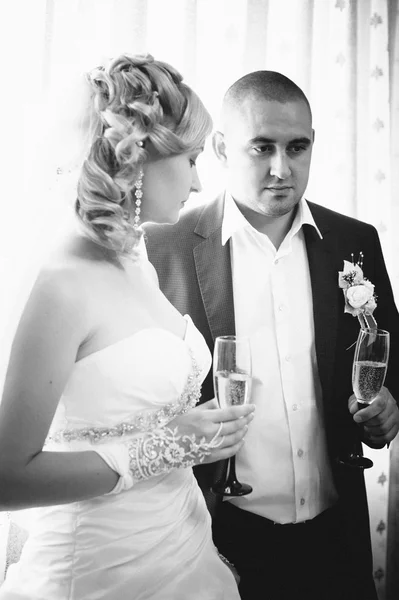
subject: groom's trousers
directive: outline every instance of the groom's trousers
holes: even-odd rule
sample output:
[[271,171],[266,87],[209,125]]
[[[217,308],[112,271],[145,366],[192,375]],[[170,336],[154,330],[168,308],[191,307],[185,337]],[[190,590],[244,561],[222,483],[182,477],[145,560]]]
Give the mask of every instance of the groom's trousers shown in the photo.
[[339,510],[334,507],[311,520],[303,523],[280,525],[262,517],[236,507],[226,500],[219,508],[213,524],[213,537],[218,550],[235,566],[240,577],[239,589],[242,600],[376,600],[375,588],[372,581],[359,580],[350,568],[344,526]]

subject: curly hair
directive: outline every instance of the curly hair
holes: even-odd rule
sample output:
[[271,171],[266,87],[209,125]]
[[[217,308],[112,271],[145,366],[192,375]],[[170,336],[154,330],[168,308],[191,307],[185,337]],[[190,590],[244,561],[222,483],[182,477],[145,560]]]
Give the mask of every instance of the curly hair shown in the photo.
[[97,243],[121,254],[130,254],[142,235],[142,231],[133,226],[133,209],[135,184],[139,171],[147,157],[146,144],[150,141],[152,150],[159,156],[165,157],[190,151],[203,145],[212,128],[212,120],[200,99],[190,87],[183,83],[181,74],[170,65],[154,59],[151,55],[135,56],[124,54],[112,60],[106,65],[92,70],[87,76],[92,92],[90,108],[90,148],[80,173],[75,211],[87,235]]

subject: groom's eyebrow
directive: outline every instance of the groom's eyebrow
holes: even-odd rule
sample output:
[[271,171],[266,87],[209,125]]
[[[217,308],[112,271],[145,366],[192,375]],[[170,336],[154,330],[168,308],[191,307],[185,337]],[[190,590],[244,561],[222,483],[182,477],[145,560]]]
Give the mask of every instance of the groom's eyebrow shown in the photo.
[[295,145],[297,144],[309,146],[311,144],[311,140],[307,137],[300,137],[294,139],[289,142],[289,145]]
[[275,144],[276,142],[276,140],[262,136],[257,136],[249,140],[249,144]]
[[[249,140],[248,144],[276,144],[277,140],[269,138],[262,136],[257,136]],[[311,140],[308,137],[305,136],[301,137],[295,138],[289,141],[287,145],[292,145],[299,144],[308,146],[311,144]]]

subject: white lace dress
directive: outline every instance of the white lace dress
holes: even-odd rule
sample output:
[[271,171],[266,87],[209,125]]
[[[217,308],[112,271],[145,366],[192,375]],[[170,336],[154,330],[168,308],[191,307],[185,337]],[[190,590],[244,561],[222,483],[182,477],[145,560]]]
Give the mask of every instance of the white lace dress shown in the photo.
[[[35,509],[28,540],[23,549],[20,561],[9,568],[5,582],[0,588],[0,600],[240,600],[236,584],[231,572],[220,559],[212,542],[210,516],[191,468],[181,468],[136,484],[128,491],[64,505]],[[93,444],[105,444],[124,436],[134,435],[170,418],[196,402],[199,386],[210,367],[210,355],[204,340],[187,316],[187,331],[184,341],[166,330],[155,328],[145,329],[89,356],[76,363],[57,410],[50,432],[52,437],[45,449],[65,452],[90,449]]]

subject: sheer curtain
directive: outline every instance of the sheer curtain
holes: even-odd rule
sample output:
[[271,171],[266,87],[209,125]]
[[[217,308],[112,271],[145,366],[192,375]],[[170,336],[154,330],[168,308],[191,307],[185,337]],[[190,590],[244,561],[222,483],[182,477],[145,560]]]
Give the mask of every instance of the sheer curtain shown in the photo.
[[[399,237],[396,232],[399,225],[399,0],[389,2],[389,33],[388,44],[390,75],[391,156],[390,156],[392,179],[392,209],[393,257],[399,257]],[[391,449],[389,488],[389,501],[388,510],[389,518],[387,536],[387,571],[386,594],[387,599],[399,597],[399,509],[399,441],[397,437]],[[397,293],[399,286],[399,267],[396,261],[392,271]]]
[[[4,292],[0,297],[0,329],[3,341],[0,353],[0,381],[4,374],[14,329],[42,258],[70,218],[78,154],[73,136],[81,73],[99,63],[102,58],[124,52],[138,53],[147,52],[176,66],[204,100],[217,125],[220,101],[229,84],[246,72],[258,69],[280,70],[302,87],[312,103],[316,140],[307,198],[375,225],[379,231],[393,286],[399,295],[398,237],[394,228],[399,224],[399,119],[398,0],[167,0],[14,0],[1,7],[1,67],[6,91],[1,100],[4,151],[2,184],[3,230],[1,238],[0,274]],[[387,540],[394,549],[392,512],[397,501],[390,483],[390,462],[399,463],[397,442],[390,451],[370,452],[376,467],[366,474],[371,511],[375,577],[381,600],[395,597],[386,593]],[[222,187],[222,177],[209,145],[198,163],[204,191],[189,202],[205,202]],[[391,508],[388,530],[388,503]],[[390,584],[394,581],[391,567]]]

